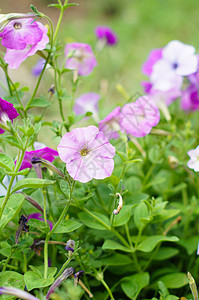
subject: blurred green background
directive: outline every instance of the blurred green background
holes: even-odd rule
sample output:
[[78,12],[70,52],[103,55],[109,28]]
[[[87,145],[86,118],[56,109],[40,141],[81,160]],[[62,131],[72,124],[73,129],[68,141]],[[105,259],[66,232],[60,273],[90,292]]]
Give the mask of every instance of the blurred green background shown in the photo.
[[[116,88],[117,83],[121,83],[130,95],[136,94],[137,92],[142,93],[141,81],[147,79],[141,72],[141,66],[146,59],[151,49],[163,47],[170,41],[176,39],[188,44],[192,44],[197,50],[199,46],[199,0],[86,0],[77,0],[78,6],[70,7],[65,13],[61,31],[59,35],[61,45],[64,46],[68,42],[80,42],[89,43],[95,50],[96,42],[96,38],[94,32],[95,27],[99,25],[105,25],[109,26],[117,33],[119,41],[117,45],[113,47],[107,47],[97,56],[98,64],[91,75],[80,80],[76,96],[90,91],[99,92],[105,98],[101,102],[101,110],[100,114],[102,118],[116,106],[126,102]],[[47,0],[19,1],[9,0],[5,1],[1,0],[0,8],[2,13],[15,12],[29,12],[31,3],[51,18],[55,25],[59,13],[57,9],[51,7],[47,8],[47,4],[56,3],[56,1]],[[38,58],[31,57],[20,66],[19,70],[12,71],[10,74],[24,85],[33,82],[33,87],[37,80],[31,76],[30,70]],[[50,71],[45,76],[45,80],[40,88],[40,92],[47,97],[47,90],[53,82],[53,77]],[[59,119],[59,115],[56,106],[55,100],[49,112],[48,118],[55,119]],[[70,94],[70,83],[67,83],[67,79],[71,79],[72,75],[68,73],[64,75],[63,82],[66,78],[66,87]],[[65,114],[68,115],[67,106],[65,103]]]

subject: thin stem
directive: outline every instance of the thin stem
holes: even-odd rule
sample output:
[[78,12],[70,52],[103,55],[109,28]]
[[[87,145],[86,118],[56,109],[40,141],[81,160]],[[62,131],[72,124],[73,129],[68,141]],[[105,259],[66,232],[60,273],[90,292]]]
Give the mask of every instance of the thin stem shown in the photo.
[[58,273],[55,277],[55,279],[57,279],[65,269],[68,264],[69,264],[73,257],[71,255],[63,265]]
[[12,248],[10,251],[10,253],[6,260],[2,271],[5,271],[8,264],[12,256],[13,252]]
[[125,226],[126,233],[128,240],[129,243],[132,248],[133,248],[133,246],[130,235],[129,230],[128,223],[126,223]]
[[103,284],[110,296],[110,298],[114,300],[116,298],[114,298],[112,293],[109,287],[105,281],[103,280],[105,279],[102,279],[100,280],[102,284]]

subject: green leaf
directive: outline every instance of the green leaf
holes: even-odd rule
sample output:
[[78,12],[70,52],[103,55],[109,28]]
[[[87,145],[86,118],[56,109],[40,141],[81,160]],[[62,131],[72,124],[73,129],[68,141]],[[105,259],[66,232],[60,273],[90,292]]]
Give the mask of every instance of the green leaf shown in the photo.
[[174,288],[172,289],[180,288],[185,285],[188,284],[188,279],[186,275],[187,274],[181,273],[174,273],[166,275],[165,275],[159,278],[158,281],[162,281],[168,289],[169,288]]
[[13,171],[15,166],[14,162],[11,157],[10,157],[7,155],[3,153],[0,153],[0,167],[2,167],[6,169],[7,170],[12,172]]
[[46,287],[50,285],[54,282],[54,278],[53,276],[55,275],[57,268],[48,268],[48,275],[47,279],[43,279],[43,277],[41,277],[40,273],[43,274],[43,266],[39,266],[41,267],[37,267],[37,271],[36,272],[32,271],[28,271],[24,274],[24,278],[25,284],[28,290],[29,291],[30,291],[35,288],[39,288]]
[[159,235],[156,235],[148,237],[137,246],[136,249],[137,250],[144,252],[151,252],[158,244],[158,243],[166,241],[173,242],[177,242],[179,240],[178,237],[174,236],[169,237],[167,236]]
[[17,191],[18,190],[25,188],[42,188],[52,184],[54,184],[55,181],[48,180],[44,179],[34,178],[26,178],[17,182],[14,187],[12,191],[12,193]]
[[149,149],[149,151],[148,156],[150,161],[155,164],[159,164],[162,163],[163,160],[161,150],[159,146],[157,145],[155,145],[155,146]]
[[61,5],[59,4],[50,4],[46,7],[55,7],[61,9]]
[[[5,208],[3,212],[2,217],[0,221],[0,230],[2,230],[8,223],[9,222],[18,214],[20,210],[24,200],[25,199],[23,195],[21,194],[14,194],[10,196]],[[2,206],[4,200],[4,196],[3,198],[0,198],[0,206]]]
[[134,205],[127,205],[123,206],[121,210],[118,215],[115,216],[114,219],[113,225],[114,227],[121,226],[127,223],[129,220],[131,216],[131,210],[136,204]]
[[192,255],[195,251],[196,252],[198,245],[198,236],[194,236],[184,239],[180,239],[178,243],[179,244],[185,248],[188,254],[188,255]]
[[[20,274],[16,272],[12,271],[4,271],[0,273],[0,286],[13,287],[18,288],[23,290],[25,285],[24,282],[23,275]],[[16,299],[16,297],[8,295],[1,295],[1,299],[3,300],[8,299],[6,300]]]
[[111,265],[116,266],[121,265],[125,265],[133,263],[131,259],[126,255],[122,254],[114,253],[113,255],[99,259],[103,264],[104,265]]
[[116,250],[120,250],[126,252],[134,252],[134,250],[128,248],[115,241],[111,240],[106,240],[103,245],[102,248],[102,249],[107,250],[105,249]]
[[[12,258],[14,258],[20,261],[23,261],[23,254],[21,250],[19,250],[17,251],[12,254]],[[3,256],[8,257],[10,254],[11,249],[10,247],[8,248],[4,248],[0,250],[0,252]]]
[[54,232],[55,233],[66,233],[71,232],[77,229],[83,225],[77,222],[78,221],[70,220],[63,220],[58,226]]
[[175,248],[169,247],[163,247],[159,249],[159,250],[154,257],[154,260],[165,260],[170,258],[178,254],[179,252],[179,250]]
[[29,107],[29,108],[36,107],[47,107],[51,105],[50,101],[49,103],[45,98],[34,98],[30,106]]
[[131,275],[133,276],[124,277],[121,281],[121,285],[122,289],[127,296],[128,297],[133,300],[135,300],[139,294],[141,290],[149,284],[149,280],[150,280],[149,274],[145,272],[146,273]]
[[145,219],[149,218],[149,213],[147,205],[143,202],[140,203],[140,205],[139,203],[135,209],[134,214],[134,220],[135,224],[138,229],[139,229],[141,225],[142,227],[144,224],[144,220],[142,219],[146,218]]
[[96,212],[90,212],[90,214],[86,212],[82,212],[78,214],[78,216],[83,223],[87,226],[94,229],[101,230],[107,230],[110,225],[109,219],[103,214]]

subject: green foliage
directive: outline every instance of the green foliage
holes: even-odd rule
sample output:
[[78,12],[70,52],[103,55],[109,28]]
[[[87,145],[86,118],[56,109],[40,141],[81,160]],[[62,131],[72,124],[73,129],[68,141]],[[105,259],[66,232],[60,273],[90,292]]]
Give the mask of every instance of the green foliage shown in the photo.
[[24,275],[24,281],[28,291],[31,291],[32,289],[46,287],[52,284],[54,280],[54,276],[56,272],[57,268],[48,268],[48,276],[45,280],[43,277],[43,266],[37,267],[30,266],[32,270],[33,271],[27,271]]

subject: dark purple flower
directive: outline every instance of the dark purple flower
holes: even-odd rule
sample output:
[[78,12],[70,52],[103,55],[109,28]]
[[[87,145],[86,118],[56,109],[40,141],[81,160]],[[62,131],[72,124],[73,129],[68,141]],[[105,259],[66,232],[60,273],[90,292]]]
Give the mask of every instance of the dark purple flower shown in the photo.
[[82,270],[80,271],[78,271],[78,272],[74,274],[74,278],[76,278],[78,282],[79,280],[79,278],[86,272]]
[[42,158],[50,162],[54,162],[53,161],[57,155],[58,157],[58,152],[55,150],[48,147],[44,147],[44,148],[36,150],[30,151],[28,152],[27,150],[25,153],[23,161],[21,166],[20,169],[21,170],[28,168],[32,168],[32,159],[35,158]]
[[[27,220],[32,219],[36,219],[42,221],[46,221],[42,218],[42,214],[38,213],[32,213],[34,214],[30,214],[27,218]],[[53,227],[53,225],[51,221],[47,220],[48,224],[49,224],[50,230],[51,231]]]
[[74,252],[75,245],[75,241],[72,240],[68,240],[66,244],[65,250]]
[[95,28],[95,33],[97,37],[97,38],[101,40],[102,39],[106,41],[106,44],[111,45],[111,46],[116,44],[118,41],[117,35],[113,31],[112,29],[107,26],[99,26]]
[[[1,98],[0,99],[0,123],[2,123],[6,124],[6,122],[11,120],[11,121],[16,118],[19,114],[18,114],[16,109],[12,106],[14,105]],[[0,129],[0,134],[4,133],[5,129],[4,131],[1,127]]]

